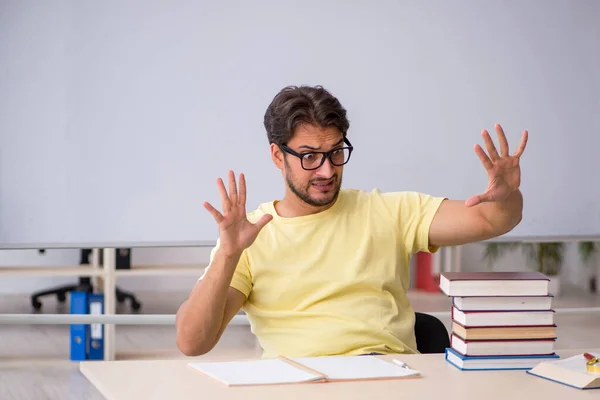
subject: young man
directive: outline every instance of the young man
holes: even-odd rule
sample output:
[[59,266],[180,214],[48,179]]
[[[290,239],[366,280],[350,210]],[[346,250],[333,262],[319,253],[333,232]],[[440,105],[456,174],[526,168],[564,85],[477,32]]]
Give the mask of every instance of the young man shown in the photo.
[[496,125],[500,148],[499,154],[488,133],[482,132],[488,154],[478,145],[475,150],[489,176],[489,185],[483,193],[463,201],[445,199],[408,191],[385,193],[375,190],[369,192],[341,188],[344,164],[349,161],[353,148],[347,134],[349,126],[345,110],[336,98],[321,87],[288,87],[278,93],[266,111],[264,122],[271,148],[271,158],[285,180],[286,190],[283,200],[264,203],[248,214],[245,207],[246,184],[242,173],[237,183],[233,171],[229,172],[228,191],[221,179],[216,180],[222,201],[222,212],[209,203],[203,204],[218,224],[220,235],[207,269],[177,313],[177,346],[185,355],[200,355],[208,352],[215,346],[230,320],[243,306],[266,357],[287,356],[355,355],[373,353],[415,353],[414,312],[406,296],[409,279],[408,265],[411,256],[418,251],[436,251],[439,246],[459,245],[495,237],[508,232],[521,221],[522,205],[519,159],[526,146],[527,130],[516,152],[509,156],[508,144],[501,127]]

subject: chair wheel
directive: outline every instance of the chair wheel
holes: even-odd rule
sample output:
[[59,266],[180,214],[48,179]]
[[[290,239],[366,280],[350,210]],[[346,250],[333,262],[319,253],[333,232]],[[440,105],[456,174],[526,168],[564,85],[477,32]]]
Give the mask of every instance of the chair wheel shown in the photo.
[[32,299],[31,301],[32,307],[36,310],[40,310],[42,306],[42,303],[36,299]]
[[64,293],[57,293],[57,298],[60,303],[62,303],[66,301],[66,294]]
[[141,304],[135,300],[133,300],[132,299],[131,304],[132,309],[137,311],[138,310],[141,308]]

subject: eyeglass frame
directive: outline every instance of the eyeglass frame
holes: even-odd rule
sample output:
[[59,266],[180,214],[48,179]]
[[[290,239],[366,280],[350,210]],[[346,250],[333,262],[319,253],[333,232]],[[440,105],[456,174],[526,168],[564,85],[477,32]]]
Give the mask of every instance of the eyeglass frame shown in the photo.
[[[325,159],[329,159],[330,163],[335,166],[340,166],[344,165],[348,163],[351,157],[352,152],[354,148],[353,146],[347,138],[344,138],[343,141],[347,146],[333,149],[329,151],[325,152],[317,151],[310,151],[302,153],[299,153],[293,150],[283,143],[280,147],[283,151],[296,157],[300,159],[301,167],[305,170],[315,170],[321,167],[324,163]],[[321,160],[319,165],[313,168],[305,168],[303,164],[303,157],[308,154],[321,154]],[[347,160],[342,164],[335,164],[332,160],[332,156],[334,152],[346,149],[349,151]]]

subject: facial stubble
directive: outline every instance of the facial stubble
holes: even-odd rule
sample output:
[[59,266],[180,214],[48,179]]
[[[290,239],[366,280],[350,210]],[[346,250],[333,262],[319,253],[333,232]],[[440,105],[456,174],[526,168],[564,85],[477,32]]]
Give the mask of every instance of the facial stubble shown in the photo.
[[296,186],[290,172],[290,168],[286,158],[283,159],[286,165],[286,182],[289,188],[296,196],[309,205],[317,207],[322,207],[333,203],[337,199],[341,187],[342,179],[336,174],[332,175],[334,195],[329,199],[326,198],[321,200],[314,199],[309,193],[312,183],[323,181],[328,181],[329,179],[316,178],[309,181],[307,187],[303,190],[302,190]]

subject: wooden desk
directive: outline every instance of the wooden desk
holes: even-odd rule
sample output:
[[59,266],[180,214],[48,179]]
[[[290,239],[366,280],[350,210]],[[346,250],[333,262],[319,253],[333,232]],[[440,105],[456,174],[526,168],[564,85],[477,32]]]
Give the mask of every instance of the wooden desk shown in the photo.
[[[248,400],[252,399],[269,400],[365,399],[370,400],[413,399],[424,400],[429,399],[492,400],[541,398],[545,400],[554,399],[600,399],[600,390],[580,390],[529,375],[524,371],[461,371],[445,361],[443,354],[429,355],[401,355],[397,357],[422,373],[422,378],[418,379],[375,381],[303,384],[274,386],[238,387],[227,387],[191,369],[187,364],[190,360],[89,361],[80,363],[80,370],[108,400],[149,400],[154,399],[185,400],[190,399]],[[577,350],[557,352],[562,358],[585,352]],[[597,351],[592,348],[585,351]]]

